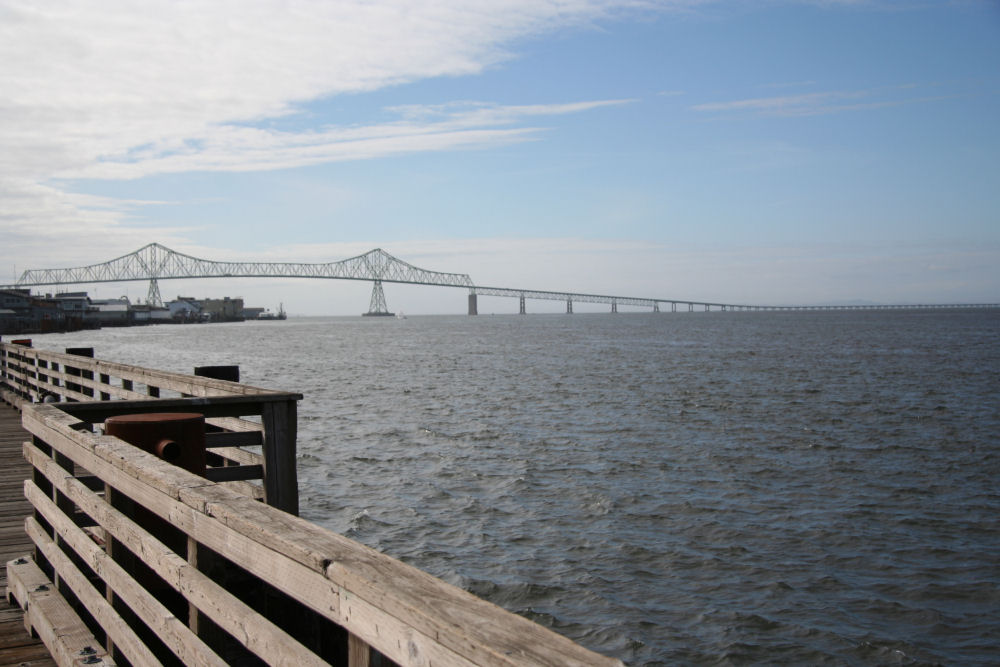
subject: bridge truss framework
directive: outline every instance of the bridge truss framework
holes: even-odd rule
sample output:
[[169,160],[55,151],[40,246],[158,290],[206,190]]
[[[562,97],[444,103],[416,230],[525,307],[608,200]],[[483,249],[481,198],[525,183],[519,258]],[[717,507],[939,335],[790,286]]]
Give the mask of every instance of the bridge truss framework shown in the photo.
[[650,308],[657,313],[668,307],[672,313],[680,310],[763,311],[910,309],[943,308],[998,308],[1000,304],[955,304],[824,306],[771,306],[605,295],[481,286],[476,286],[468,274],[438,272],[420,268],[396,258],[379,248],[349,259],[325,263],[232,262],[206,260],[177,252],[157,243],[151,243],[129,254],[102,263],[73,268],[25,270],[12,287],[17,288],[39,286],[134,281],[150,281],[147,302],[151,305],[162,305],[158,281],[162,279],[209,278],[310,278],[372,281],[373,285],[372,305],[387,313],[382,287],[383,282],[464,288],[469,290],[469,315],[478,314],[478,296],[518,297],[521,314],[526,313],[526,299],[554,300],[566,302],[566,313],[573,313],[573,303],[594,303],[610,305],[611,312],[618,312],[618,306]]

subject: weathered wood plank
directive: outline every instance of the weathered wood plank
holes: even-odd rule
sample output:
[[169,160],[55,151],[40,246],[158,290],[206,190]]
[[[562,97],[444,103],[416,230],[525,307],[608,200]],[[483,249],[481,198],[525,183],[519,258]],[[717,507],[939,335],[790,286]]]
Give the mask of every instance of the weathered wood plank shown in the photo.
[[349,639],[348,667],[370,667],[371,647],[357,636],[350,634]]
[[[349,631],[349,648],[355,660],[363,662],[366,644],[401,665],[475,665],[512,667],[516,665],[620,665],[618,661],[594,654],[559,635],[364,546],[171,465],[115,438],[75,430],[81,419],[95,423],[108,414],[107,405],[77,404],[25,406],[24,423],[37,439],[187,534],[189,539],[219,553],[248,572]],[[252,396],[263,422],[265,483],[294,469],[294,447],[282,450],[275,444],[284,439],[295,443],[295,395]],[[237,396],[214,398],[129,401],[120,407],[129,410],[156,411],[206,406],[204,412],[223,418],[248,414]],[[282,490],[268,488],[269,501],[279,500]],[[52,504],[38,491],[34,491],[42,508]],[[155,386],[150,375],[137,383]]]
[[296,438],[297,410],[295,401],[270,402],[263,406],[262,419],[264,426],[264,479],[265,499],[268,504],[294,515],[298,515],[298,496],[296,462]]
[[255,452],[245,450],[238,447],[232,447],[225,446],[209,450],[211,454],[217,455],[230,462],[243,465],[263,465],[264,461],[263,456]]
[[248,446],[261,446],[263,442],[262,434],[259,429],[260,425],[253,424],[258,428],[256,430],[247,432],[232,432],[206,433],[206,447],[212,449],[235,449]]
[[256,444],[263,444],[262,425],[258,422],[252,421],[235,417],[216,417],[214,418],[206,418],[206,423],[219,427],[231,432],[249,434],[256,434],[249,436],[259,440]]
[[238,417],[260,413],[264,405],[283,402],[284,398],[279,396],[225,396],[208,399],[199,397],[189,398],[170,398],[154,399],[147,397],[135,400],[100,402],[80,402],[58,404],[67,413],[92,423],[102,422],[109,416],[155,412],[185,411],[202,413],[207,417]]
[[208,547],[215,550],[333,620],[400,664],[420,664],[427,660],[442,664],[512,665],[516,664],[613,665],[621,663],[591,652],[553,632],[380,553],[300,519],[221,488],[116,439],[70,431],[65,416],[57,417],[49,405],[31,409],[30,428],[51,445],[122,491]]
[[[0,404],[0,563],[5,563],[31,553],[33,546],[24,529],[24,518],[31,513],[31,506],[23,495],[23,480],[31,476],[31,468],[21,455],[21,444],[31,437],[21,426],[20,414],[8,405]],[[46,665],[56,665],[42,641],[24,629],[24,615],[20,608],[4,599],[0,604],[0,665],[19,665],[30,662],[33,666]],[[0,587],[6,592],[8,581],[6,567],[0,565]]]
[[[7,350],[6,363],[8,372],[20,379],[35,379],[40,360],[47,363],[45,374],[65,380],[68,374],[51,369],[53,363],[63,368],[67,366],[90,372],[97,377],[117,378],[193,396],[266,395],[282,393],[245,384],[204,377],[159,370],[45,350],[15,346],[8,343],[0,343],[0,348]],[[120,387],[73,375],[68,380],[83,387],[106,389],[112,392]]]
[[[103,665],[115,665],[114,661],[103,650],[100,645],[62,596],[55,592],[53,583],[48,580],[34,562],[26,559],[24,563],[8,562],[7,569],[10,577],[12,593],[25,609],[25,623],[37,633],[58,664],[82,664],[83,656],[93,655],[101,659]],[[59,551],[60,561],[69,559]]]
[[58,667],[58,663],[53,660],[48,650],[40,640],[37,640],[35,644],[8,650],[0,651],[0,666],[5,667]]
[[[213,665],[220,667],[225,664],[189,631],[187,627],[157,601],[146,594],[109,555],[98,549],[100,556],[92,553],[77,554],[90,559],[87,564],[104,579],[114,591],[182,660],[192,665]],[[25,526],[32,539],[78,598],[109,634],[117,651],[121,651],[133,664],[160,664],[153,653],[132,630],[111,605],[90,583],[66,555],[62,553],[34,518],[27,518]],[[32,500],[41,510],[47,522],[61,524],[57,529],[64,538],[69,532],[53,503],[45,504],[45,495],[39,491]],[[177,626],[187,632],[187,636],[182,635]],[[76,548],[80,543],[72,542]]]
[[244,481],[248,480],[261,479],[264,473],[264,469],[262,465],[244,465],[209,468],[205,470],[205,477],[210,480],[217,482],[236,481]]
[[[64,475],[56,465],[37,448],[25,446],[29,460],[46,475],[55,486],[117,540],[135,553],[141,553],[145,563],[171,586],[238,641],[270,664],[293,666],[326,664],[322,660],[268,620],[250,608],[147,532],[133,521],[107,504],[103,499],[72,477]],[[94,548],[86,544],[82,548],[93,554]]]
[[[197,510],[177,499],[203,485],[213,492],[211,497],[245,501],[253,506],[269,507],[207,481],[116,439],[87,433],[63,432],[38,424],[38,428],[47,443],[100,477],[112,481],[115,488],[185,532],[198,542],[224,555],[248,571],[333,621],[349,629],[391,659],[402,665],[472,665],[470,661],[457,655],[430,637],[415,631],[391,614],[373,607],[363,599],[353,596],[349,614],[341,614],[341,588],[327,579],[322,570],[323,557],[319,559],[319,565],[310,568],[235,531],[203,512],[209,496],[192,495],[186,499],[198,506]],[[66,429],[66,415],[59,417],[46,405],[30,411],[36,415],[48,413]],[[297,518],[270,507],[272,517]],[[91,446],[74,446],[74,435]],[[301,525],[311,525],[301,519]]]

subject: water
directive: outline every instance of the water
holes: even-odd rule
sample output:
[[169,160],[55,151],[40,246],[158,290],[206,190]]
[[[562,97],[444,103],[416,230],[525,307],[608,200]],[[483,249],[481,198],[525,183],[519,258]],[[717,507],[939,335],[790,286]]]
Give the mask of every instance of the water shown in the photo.
[[125,329],[34,337],[38,347],[94,346],[98,357],[187,372],[197,365],[240,364],[244,383],[304,393],[299,410],[299,473],[302,516],[399,558],[629,664],[996,664],[1000,655],[1000,311],[618,314],[380,318],[306,318],[272,322]]

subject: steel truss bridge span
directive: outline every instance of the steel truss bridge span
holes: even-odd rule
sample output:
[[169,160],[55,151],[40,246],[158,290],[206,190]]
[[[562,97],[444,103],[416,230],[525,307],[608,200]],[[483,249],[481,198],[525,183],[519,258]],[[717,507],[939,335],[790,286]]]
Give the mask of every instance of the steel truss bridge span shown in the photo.
[[364,280],[375,282],[375,291],[381,292],[381,282],[461,287],[471,288],[474,284],[467,274],[447,273],[425,270],[398,259],[378,247],[362,255],[336,262],[320,263],[227,262],[201,259],[172,250],[157,243],[151,243],[134,252],[103,263],[74,268],[29,270],[23,272],[14,287],[150,280],[148,302],[152,305],[162,305],[158,284],[159,279],[206,278],[248,278],[265,277]]
[[337,262],[315,263],[224,262],[201,259],[175,251],[153,242],[134,252],[103,263],[74,268],[30,270],[24,271],[17,281],[17,286],[113,282],[167,278],[266,277],[322,278],[339,279],[372,280],[430,285],[473,287],[472,279],[466,274],[446,273],[424,270],[398,259],[378,248],[361,255]]
[[565,302],[567,312],[573,312],[573,302],[609,304],[613,313],[621,306],[651,308],[655,313],[668,306],[675,313],[680,305],[682,310],[761,311],[961,308],[999,308],[1000,304],[952,304],[832,306],[767,306],[634,297],[476,286],[468,274],[439,272],[423,269],[396,258],[379,248],[349,259],[325,263],[227,262],[202,259],[174,251],[157,243],[151,243],[131,253],[102,263],[73,268],[26,270],[11,287],[23,287],[133,281],[149,281],[148,304],[162,305],[158,284],[159,279],[250,278],[266,277],[358,280],[374,282],[369,314],[387,314],[382,282],[465,288],[469,290],[468,303],[470,316],[478,313],[477,296],[518,297],[522,314],[526,312],[526,299],[556,300]]

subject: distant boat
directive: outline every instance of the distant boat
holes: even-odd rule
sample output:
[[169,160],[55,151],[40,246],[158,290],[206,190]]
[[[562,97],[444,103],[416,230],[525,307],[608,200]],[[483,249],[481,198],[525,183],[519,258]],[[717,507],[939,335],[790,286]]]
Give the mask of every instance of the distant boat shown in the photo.
[[265,311],[260,314],[257,319],[262,320],[284,320],[288,317],[283,309],[283,304],[279,304],[279,310],[277,313],[273,313],[270,311]]

